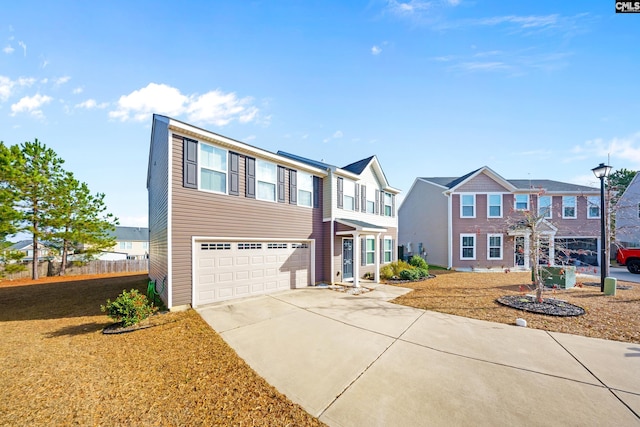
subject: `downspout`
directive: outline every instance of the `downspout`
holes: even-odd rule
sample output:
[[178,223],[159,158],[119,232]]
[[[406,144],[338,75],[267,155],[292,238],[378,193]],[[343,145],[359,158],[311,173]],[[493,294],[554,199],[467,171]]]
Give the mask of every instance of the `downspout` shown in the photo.
[[448,269],[452,269],[453,249],[453,238],[452,215],[452,200],[451,193],[444,193],[448,199],[447,204],[448,204],[447,221],[447,230],[448,236],[447,240],[448,254],[448,266],[447,264]]
[[[334,201],[333,192],[333,176],[332,172],[330,168],[327,168],[328,173],[330,209],[330,237],[329,235],[330,242],[329,247],[330,245],[330,272],[329,283],[334,285],[335,271],[335,267],[334,263],[335,259],[335,239],[334,210],[333,205]],[[323,206],[325,201],[323,197]],[[324,211],[324,205],[323,208]]]

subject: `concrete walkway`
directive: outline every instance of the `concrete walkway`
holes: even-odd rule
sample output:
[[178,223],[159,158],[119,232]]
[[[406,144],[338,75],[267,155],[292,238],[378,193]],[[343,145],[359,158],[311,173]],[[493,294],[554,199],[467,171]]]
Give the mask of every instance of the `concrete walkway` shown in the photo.
[[640,345],[595,339],[481,321],[401,306],[387,302],[409,289],[380,285],[373,291],[356,297],[326,289],[295,290],[199,308],[198,312],[255,371],[292,400],[330,426],[444,426],[461,425],[512,426],[517,425],[538,426],[640,426]]

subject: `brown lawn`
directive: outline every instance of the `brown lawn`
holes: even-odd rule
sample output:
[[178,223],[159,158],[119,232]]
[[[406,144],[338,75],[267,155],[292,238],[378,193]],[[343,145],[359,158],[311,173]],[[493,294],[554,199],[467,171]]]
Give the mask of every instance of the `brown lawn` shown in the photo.
[[[576,317],[556,317],[531,313],[503,306],[495,301],[500,296],[521,294],[520,285],[531,285],[530,273],[517,272],[505,273],[471,273],[434,271],[435,278],[419,282],[401,284],[400,286],[412,288],[414,291],[398,298],[393,302],[409,306],[483,320],[509,324],[515,324],[516,318],[522,318],[526,320],[529,327],[545,330],[640,344],[640,285],[626,282],[618,282],[618,285],[629,285],[633,288],[629,290],[617,290],[616,296],[604,296],[598,287],[586,286],[563,290],[547,290],[543,298],[554,297],[585,308],[586,314]],[[525,293],[536,293],[527,289]]]
[[79,425],[234,425],[241,426],[264,425],[322,425],[318,421],[263,380],[193,311],[154,316],[154,327],[120,335],[103,335],[102,329],[113,322],[98,308],[109,298],[113,299],[124,289],[136,288],[146,292],[147,275],[122,275],[117,277],[94,277],[47,278],[37,281],[0,282],[0,367],[0,425],[22,426]]

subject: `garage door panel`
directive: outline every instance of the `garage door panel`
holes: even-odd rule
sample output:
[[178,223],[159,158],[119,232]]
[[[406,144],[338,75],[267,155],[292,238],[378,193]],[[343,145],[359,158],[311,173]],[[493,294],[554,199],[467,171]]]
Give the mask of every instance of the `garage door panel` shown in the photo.
[[195,287],[196,297],[194,302],[198,305],[247,296],[308,285],[310,278],[310,250],[307,243],[285,242],[280,243],[264,242],[208,242],[198,244],[196,256]]

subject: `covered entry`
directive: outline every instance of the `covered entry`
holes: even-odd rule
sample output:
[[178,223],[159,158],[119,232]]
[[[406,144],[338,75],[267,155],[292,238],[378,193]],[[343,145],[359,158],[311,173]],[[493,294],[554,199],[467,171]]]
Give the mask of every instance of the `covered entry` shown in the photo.
[[198,306],[210,303],[282,290],[305,287],[311,283],[313,271],[311,262],[313,249],[313,241],[255,240],[249,239],[241,240],[194,239],[193,282],[193,305]]

